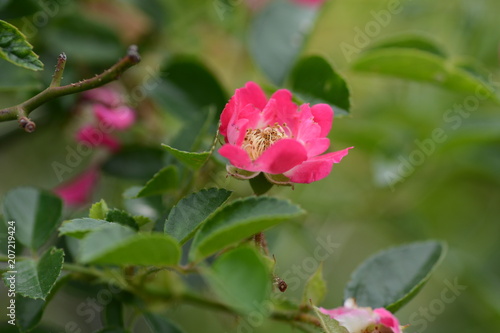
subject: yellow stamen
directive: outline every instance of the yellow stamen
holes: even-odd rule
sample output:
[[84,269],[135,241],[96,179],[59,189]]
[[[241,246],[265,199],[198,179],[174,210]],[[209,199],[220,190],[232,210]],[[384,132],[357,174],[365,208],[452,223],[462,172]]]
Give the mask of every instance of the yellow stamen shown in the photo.
[[[255,160],[262,155],[263,152],[273,144],[279,140],[287,137],[284,130],[282,126],[277,123],[273,126],[268,126],[262,129],[247,129],[245,137],[243,143],[242,148],[246,150],[252,160]],[[286,124],[282,125],[286,127]]]

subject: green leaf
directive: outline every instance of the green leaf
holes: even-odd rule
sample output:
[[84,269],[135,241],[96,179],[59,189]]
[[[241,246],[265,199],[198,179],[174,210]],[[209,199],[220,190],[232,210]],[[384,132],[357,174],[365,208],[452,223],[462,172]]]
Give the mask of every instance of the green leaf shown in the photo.
[[228,246],[238,242],[257,233],[289,219],[296,217],[304,213],[301,208],[287,201],[263,196],[264,197],[253,197],[237,200],[219,210],[210,217],[207,220],[196,234],[191,247],[190,258],[193,261],[198,261]]
[[108,252],[113,250],[117,246],[136,234],[134,230],[128,227],[113,223],[108,223],[110,225],[104,225],[97,228],[90,233],[89,232],[80,243],[79,250],[79,260],[84,263],[89,262]]
[[157,195],[161,195],[170,190],[176,189],[178,185],[178,174],[176,166],[167,166],[155,174],[146,184],[139,192],[136,197],[143,197]]
[[144,318],[149,328],[151,333],[183,333],[183,331],[171,322],[165,317],[158,314],[147,313],[144,314]]
[[93,204],[90,209],[89,213],[89,217],[92,219],[104,220],[109,209],[104,199],[102,199],[98,202]]
[[153,20],[155,24],[155,30],[160,29],[165,26],[165,22],[170,22],[171,18],[171,13],[167,4],[161,0],[131,0],[135,7],[136,7],[146,14],[148,18]]
[[41,90],[43,86],[40,81],[38,73],[27,71],[23,68],[18,67],[9,63],[1,63],[0,66],[1,70],[0,81],[0,92],[15,92],[35,90]]
[[18,326],[20,332],[27,332],[31,330],[36,327],[41,320],[43,315],[44,310],[46,306],[46,301],[39,299],[34,299],[22,296],[18,294],[15,299],[16,303],[16,326]]
[[139,216],[133,216],[133,220],[134,219],[136,224],[140,227],[149,223],[151,223],[154,221],[150,218],[145,216],[137,215]]
[[145,222],[143,218],[137,216],[142,216],[150,219],[155,220],[159,219],[162,214],[163,216],[164,206],[161,196],[153,196],[138,198],[136,196],[143,187],[137,186],[133,186],[125,191],[123,194],[124,200],[124,206],[127,211],[133,214],[137,224],[140,226]]
[[126,212],[121,210],[116,209],[112,209],[107,212],[106,217],[106,221],[110,222],[114,222],[122,225],[130,227],[135,230],[138,230],[138,226],[134,218]]
[[176,240],[167,235],[157,233],[149,234],[142,233],[136,234],[130,228],[115,224],[106,226],[90,234],[81,241],[79,258],[82,263],[109,264],[120,265],[152,265],[165,266],[177,264],[180,258],[180,248]]
[[445,59],[447,56],[446,52],[434,41],[428,36],[421,35],[417,34],[401,34],[386,39],[374,45],[369,48],[371,50],[387,48],[408,48],[415,49],[434,54]]
[[228,99],[220,84],[209,68],[192,56],[177,56],[170,60],[164,65],[160,73],[162,79],[162,83],[154,93],[155,97],[170,111],[182,119],[190,121],[194,119],[205,119],[204,114],[211,106],[220,111],[214,115],[214,121],[218,118]]
[[110,224],[108,221],[89,218],[80,218],[78,219],[74,219],[63,223],[59,229],[60,235],[65,235],[80,239],[81,239],[90,232],[92,232]]
[[[25,16],[31,15],[43,9],[41,7],[42,3],[35,0],[25,0],[21,2],[17,1],[10,0],[2,0],[0,3],[0,10],[1,8],[0,16],[4,19],[8,19],[19,18]],[[33,23],[29,22],[29,24],[25,24],[29,28],[30,32],[38,30]],[[26,29],[24,26],[22,30]]]
[[305,289],[304,291],[302,304],[310,304],[311,302],[316,305],[320,303],[324,298],[327,291],[327,287],[326,282],[323,277],[323,263],[322,261],[315,273],[310,277],[306,283]]
[[171,154],[182,163],[188,167],[192,169],[197,170],[203,166],[211,155],[211,152],[189,152],[178,150],[165,144],[161,145]]
[[339,322],[327,315],[321,312],[320,309],[315,306],[314,305],[314,310],[320,321],[325,333],[349,333],[349,331],[344,327],[339,324]]
[[346,115],[350,110],[350,93],[346,82],[331,66],[325,59],[319,56],[309,56],[299,60],[293,69],[290,77],[292,90],[297,93],[303,99],[307,102],[312,104],[325,103],[330,104],[334,110],[336,115]]
[[24,297],[19,294],[16,295],[16,325],[21,332],[27,332],[33,330],[38,325],[42,318],[46,307],[57,292],[66,282],[70,276],[66,274],[66,276],[59,278],[45,300],[39,299],[35,299]]
[[132,145],[123,147],[120,151],[112,156],[103,164],[102,169],[107,173],[117,177],[129,179],[144,180],[148,180],[154,176],[163,166],[164,151],[156,147],[148,147]]
[[255,249],[247,247],[241,247],[230,251],[220,256],[215,262],[212,267],[212,271],[207,274],[210,284],[216,293],[225,303],[232,307],[237,311],[243,313],[250,313],[257,310],[259,314],[266,314],[263,305],[265,301],[269,299],[272,287],[268,266],[264,261],[262,257]]
[[445,250],[445,245],[435,241],[413,243],[392,248],[376,254],[368,259],[355,270],[344,292],[345,299],[354,298],[359,306],[365,306],[374,308],[385,307],[391,312],[395,312],[414,297],[427,281],[433,271],[444,256]]
[[123,307],[122,302],[115,297],[114,297],[105,305],[104,310],[102,315],[105,326],[116,327],[124,327],[123,312]]
[[373,49],[370,49],[365,52],[353,63],[352,67],[355,71],[374,73],[412,80],[426,82],[460,93],[467,94],[476,94],[478,91],[499,103],[500,100],[494,88],[478,77],[474,74],[458,65],[449,59],[423,48],[409,47],[403,47],[389,43],[386,47],[379,46]]
[[18,66],[28,69],[36,71],[42,70],[44,66],[42,62],[38,58],[38,56],[32,51],[33,47],[26,39],[26,37],[14,26],[0,19],[0,57]]
[[31,298],[44,300],[50,292],[60,274],[64,259],[64,250],[52,247],[45,252],[38,262],[37,261],[30,259],[17,262],[16,267],[17,273],[13,274],[9,273],[4,273],[3,278],[6,285],[10,285],[9,278],[15,275],[15,280],[16,292],[20,295]]
[[11,0],[0,0],[0,10],[3,10],[5,6],[9,5],[9,2],[10,4]]
[[[125,53],[125,49],[116,31],[111,28],[103,22],[76,7],[75,10],[71,10],[59,13],[56,17],[52,18],[49,25],[40,31],[37,38],[44,41],[44,45],[50,50],[59,50],[64,51],[71,63],[99,64],[103,66],[108,66],[114,63]],[[67,6],[72,5],[67,1]]]
[[51,193],[34,188],[28,187],[21,187],[12,190],[7,193],[4,200],[4,213],[6,220],[12,220],[16,222],[16,239],[22,244],[35,250],[39,248],[48,240],[59,224],[62,208],[62,203],[61,199]]
[[[12,235],[16,236],[15,235],[15,231],[12,229],[12,225],[8,225],[8,220],[7,222],[1,214],[0,216],[0,245],[0,253],[3,254],[8,255],[8,237]],[[22,251],[22,246],[16,239],[15,244],[16,253],[21,253]],[[9,236],[9,227],[11,227],[10,230],[11,234]]]
[[181,199],[176,206],[172,208],[165,223],[165,232],[178,240],[181,245],[191,238],[205,220],[220,206],[228,199],[232,192],[222,189],[211,188],[199,191]]
[[262,70],[267,77],[269,77],[274,84],[281,86],[287,76],[304,45],[307,37],[316,20],[318,12],[319,6],[306,6],[300,5],[288,0],[277,0],[272,2],[257,14],[251,24],[249,35],[249,44],[250,52],[255,62]]
[[256,196],[262,195],[269,191],[273,186],[273,185],[267,178],[263,173],[259,173],[258,175],[249,179],[249,182],[254,193]]

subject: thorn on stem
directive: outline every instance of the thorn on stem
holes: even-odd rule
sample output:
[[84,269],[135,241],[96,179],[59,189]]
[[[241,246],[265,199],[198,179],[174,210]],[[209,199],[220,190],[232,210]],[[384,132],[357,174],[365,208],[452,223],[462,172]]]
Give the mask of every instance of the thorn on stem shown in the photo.
[[130,45],[127,51],[127,56],[135,63],[136,63],[140,62],[141,58],[138,51],[138,47],[135,45]]

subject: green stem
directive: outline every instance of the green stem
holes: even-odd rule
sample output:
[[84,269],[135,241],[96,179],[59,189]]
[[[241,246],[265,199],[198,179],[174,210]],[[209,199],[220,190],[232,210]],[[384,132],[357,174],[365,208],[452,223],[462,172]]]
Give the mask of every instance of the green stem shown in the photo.
[[[275,311],[271,313],[270,318],[279,321],[302,323],[310,325],[317,327],[322,327],[319,319],[315,316],[307,313],[299,312],[287,312]],[[199,306],[235,315],[239,315],[235,311],[226,305],[209,299],[204,298],[192,293],[188,292],[181,295],[181,300],[196,306]]]
[[67,58],[65,54],[66,53],[61,53],[58,58],[58,59],[50,87],[59,87],[61,84],[61,82]]
[[231,314],[236,315],[235,311],[226,305],[212,300],[201,297],[195,294],[189,292],[185,292],[181,297],[181,300],[187,303],[198,306],[208,308],[215,310],[220,311]]
[[63,268],[63,270],[75,273],[80,273],[97,277],[102,278],[103,276],[101,272],[102,271],[96,270],[98,269],[83,266],[71,263],[64,263]]
[[[7,258],[9,257],[5,255],[0,255],[0,262],[9,262],[7,261],[11,259]],[[30,258],[24,257],[17,257],[15,258],[16,262],[19,261],[25,260]]]
[[18,120],[22,128],[29,132],[33,132],[36,127],[34,123],[26,117],[35,109],[53,99],[70,94],[78,93],[84,91],[96,88],[104,85],[119,78],[124,71],[138,63],[141,59],[136,46],[130,46],[127,53],[128,54],[111,67],[95,77],[67,85],[61,87],[60,85],[66,61],[66,57],[63,53],[59,56],[55,71],[50,86],[38,94],[27,100],[17,105],[0,110],[0,121]]
[[286,312],[274,312],[271,314],[271,318],[275,320],[289,322],[298,322],[312,325],[321,328],[321,323],[317,317],[313,315],[299,312],[300,313]]
[[[239,314],[230,307],[225,304],[211,299],[205,298],[194,293],[188,291],[176,298],[178,301],[185,302],[192,305],[211,309],[215,311],[219,311],[237,316]],[[312,315],[304,312],[307,308],[299,309],[298,312],[289,312],[275,311],[271,313],[270,318],[279,321],[294,323],[299,323],[311,325],[317,327],[322,327],[319,319]],[[105,280],[111,280],[101,271],[91,267],[87,267],[71,263],[64,263],[63,269],[70,272],[83,274],[99,278]],[[188,266],[179,268],[179,269],[186,272],[191,272],[195,268]],[[8,257],[2,254],[0,257],[0,262],[7,262]],[[15,260],[24,260],[30,258],[20,257]],[[168,300],[172,300],[170,295]]]

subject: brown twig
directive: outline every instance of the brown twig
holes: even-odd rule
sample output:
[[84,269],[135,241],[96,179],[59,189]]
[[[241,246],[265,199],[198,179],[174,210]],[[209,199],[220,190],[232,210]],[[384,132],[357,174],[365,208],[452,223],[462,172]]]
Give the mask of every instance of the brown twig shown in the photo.
[[121,59],[111,67],[95,77],[60,87],[66,61],[66,56],[63,52],[58,58],[58,60],[50,86],[38,94],[27,100],[17,105],[0,110],[0,121],[18,120],[20,127],[27,132],[33,132],[36,128],[35,123],[27,117],[32,111],[51,100],[59,97],[84,91],[96,88],[104,85],[119,78],[122,73],[129,68],[140,62],[140,56],[138,52],[137,47],[134,45],[129,47],[126,56]]

